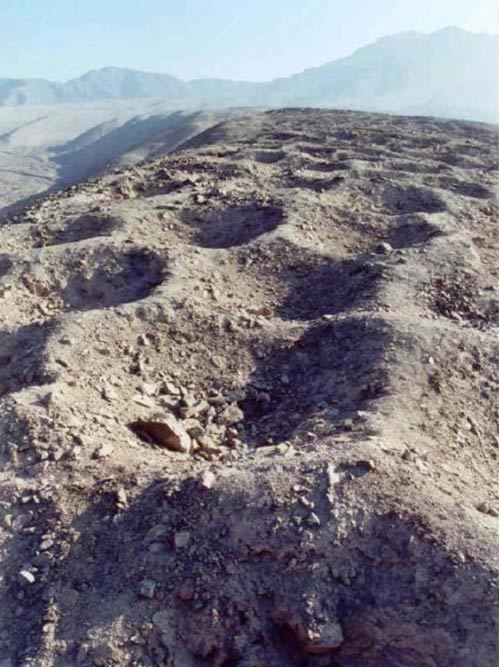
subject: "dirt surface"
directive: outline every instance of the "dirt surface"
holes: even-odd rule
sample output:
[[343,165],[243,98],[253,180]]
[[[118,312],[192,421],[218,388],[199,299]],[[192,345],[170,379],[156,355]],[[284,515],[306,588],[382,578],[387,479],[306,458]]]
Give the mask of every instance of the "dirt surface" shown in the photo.
[[92,104],[15,107],[0,107],[0,220],[32,203],[35,199],[66,188],[87,178],[100,176],[114,167],[130,166],[142,160],[165,154],[198,133],[236,114],[235,110],[223,112],[209,111],[173,112],[164,101],[134,100]]
[[0,666],[5,667],[490,667],[497,665],[499,384],[497,198],[497,131],[486,125],[352,113],[300,110],[250,114],[216,126],[169,155],[54,194],[5,221],[0,228],[0,429],[2,445],[0,483]]

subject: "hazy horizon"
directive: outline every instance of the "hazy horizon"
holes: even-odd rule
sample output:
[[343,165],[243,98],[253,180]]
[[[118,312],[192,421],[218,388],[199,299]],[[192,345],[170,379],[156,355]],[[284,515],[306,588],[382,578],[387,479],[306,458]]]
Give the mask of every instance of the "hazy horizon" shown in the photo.
[[[185,79],[179,76],[175,72],[164,70],[145,70],[134,66],[126,67],[118,65],[114,63],[103,63],[103,64],[90,70],[85,70],[68,79],[57,79],[49,77],[18,77],[28,79],[42,79],[57,83],[63,84],[83,76],[93,71],[112,70],[110,69],[120,70],[124,69],[141,73],[160,74],[169,75],[187,82],[194,81],[204,77],[195,77],[191,79]],[[438,31],[457,29],[466,30],[457,26],[445,26],[430,33],[423,33],[419,31],[405,31],[406,34],[413,32],[422,35],[428,35]],[[499,37],[499,33],[493,32],[488,33],[476,31],[466,31],[472,34]],[[373,44],[387,38],[398,36],[405,33],[393,33],[391,34],[382,36],[372,42]],[[364,44],[353,50],[352,52],[338,58],[347,57],[371,44]],[[315,67],[319,67],[326,63],[318,63],[320,64],[307,68],[303,68],[291,73],[291,75],[302,72]],[[273,79],[269,79],[251,80],[247,79],[242,81],[257,83],[255,82],[267,82]],[[208,78],[216,78],[230,80],[228,77],[205,77]],[[4,78],[13,78],[7,76]],[[277,79],[282,77],[273,77]]]
[[169,74],[186,81],[202,78],[219,78],[246,81],[266,81],[286,76],[347,56],[366,45],[390,35],[411,31],[428,34],[451,26],[481,34],[498,34],[497,8],[494,0],[444,0],[436,5],[429,0],[422,0],[416,5],[411,2],[399,2],[395,6],[387,0],[353,0],[346,6],[340,2],[327,0],[277,0],[270,5],[257,0],[248,7],[235,6],[227,0],[213,1],[208,13],[199,0],[188,0],[180,6],[167,6],[159,0],[145,0],[138,6],[110,0],[104,3],[91,0],[85,3],[53,0],[48,8],[32,0],[19,0],[13,5],[2,8],[1,78],[40,78],[63,83],[92,70],[114,67]]

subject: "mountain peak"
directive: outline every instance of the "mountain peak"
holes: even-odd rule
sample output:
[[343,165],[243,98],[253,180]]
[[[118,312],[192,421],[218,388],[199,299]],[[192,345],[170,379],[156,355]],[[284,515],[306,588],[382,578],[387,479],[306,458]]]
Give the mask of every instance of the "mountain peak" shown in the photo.
[[207,78],[185,82],[171,75],[143,71],[111,65],[90,71],[63,84],[45,81],[13,80],[0,80],[0,105],[55,104],[72,102],[150,98],[169,104],[171,109],[201,109],[258,106],[278,107],[285,106],[315,106],[451,116],[495,122],[497,110],[497,37],[469,32],[453,25],[429,34],[409,31],[383,37],[348,56],[305,71],[294,76],[263,83],[242,82]]
[[438,36],[439,35],[470,35],[479,34],[481,33],[476,33],[472,31],[465,30],[465,29],[458,26],[447,26],[429,34]]

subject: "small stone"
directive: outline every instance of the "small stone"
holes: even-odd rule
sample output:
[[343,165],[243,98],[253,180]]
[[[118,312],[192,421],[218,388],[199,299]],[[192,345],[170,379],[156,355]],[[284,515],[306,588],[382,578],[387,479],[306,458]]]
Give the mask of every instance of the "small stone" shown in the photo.
[[366,460],[362,459],[357,461],[356,464],[358,466],[364,471],[371,472],[376,470],[376,464],[374,460],[370,459]]
[[139,587],[139,595],[144,598],[150,599],[154,599],[156,591],[157,585],[155,581],[147,579],[140,582]]
[[351,418],[347,418],[343,420],[343,428],[347,431],[352,431],[354,426],[353,420]]
[[227,403],[227,400],[225,396],[216,391],[210,393],[208,400],[211,406],[219,406],[223,405]]
[[334,487],[342,481],[342,477],[339,473],[334,465],[329,464],[327,470],[328,492],[335,494]]
[[150,543],[160,539],[167,534],[167,527],[162,524],[158,524],[152,527],[147,533],[145,539],[145,543]]
[[189,532],[185,531],[179,531],[174,536],[174,545],[176,549],[180,549],[185,548],[189,544],[191,536]]
[[473,417],[469,416],[467,416],[467,421],[469,425],[468,429],[474,434],[479,436],[480,434],[480,429],[476,421]]
[[212,471],[207,470],[202,473],[199,483],[202,489],[210,490],[213,486],[216,480],[216,476]]
[[206,434],[206,430],[197,420],[189,419],[184,422],[185,428],[188,434],[194,439],[198,441],[202,442]]
[[51,449],[51,456],[52,460],[56,462],[60,461],[63,457],[65,453],[64,449],[55,447]]
[[140,334],[137,339],[137,343],[142,346],[148,346],[150,343],[150,341],[147,335],[145,334]]
[[316,632],[310,633],[309,638],[304,644],[304,648],[306,652],[316,654],[326,653],[332,651],[340,646],[344,642],[344,637],[342,629],[339,623],[333,621],[326,623]]
[[73,341],[69,336],[65,335],[59,339],[59,343],[63,344],[64,345],[71,346],[73,345]]
[[46,551],[52,548],[55,544],[54,540],[50,538],[45,538],[47,539],[43,539],[41,543],[40,542],[39,550],[42,551]]
[[126,492],[124,488],[120,488],[116,493],[116,504],[119,508],[123,508],[127,506],[128,501]]
[[201,415],[207,412],[210,406],[208,402],[204,400],[200,400],[189,402],[184,399],[179,409],[179,416],[183,419],[187,419],[196,418]]
[[375,249],[375,253],[378,254],[385,255],[390,254],[393,252],[393,248],[390,243],[385,242],[381,242],[383,243],[378,244]]
[[133,397],[134,404],[135,403],[143,407],[149,408],[153,408],[157,406],[153,398],[139,394],[138,394]]
[[168,413],[169,412],[175,413],[177,411],[179,402],[178,397],[174,397],[169,395],[161,395],[158,400],[159,405],[167,409]]
[[161,392],[168,395],[179,396],[181,394],[180,390],[176,385],[169,381],[165,381],[162,385],[161,390]]
[[487,502],[480,502],[476,507],[478,511],[484,514],[494,517],[499,517],[499,512],[495,509]]
[[[197,441],[199,446],[203,453],[211,455],[218,455],[219,451],[218,447],[214,439],[210,436],[207,435],[201,439]],[[208,460],[212,460],[209,456]]]
[[166,415],[158,419],[146,420],[138,420],[131,424],[131,428],[139,435],[151,440],[157,444],[170,450],[185,453],[191,452],[191,438],[182,426],[173,415]]
[[114,448],[110,443],[106,443],[93,452],[92,458],[97,459],[101,459],[108,458],[114,452]]
[[101,393],[102,397],[109,402],[111,402],[117,399],[118,397],[117,393],[114,390],[110,385],[106,385],[102,388]]
[[152,383],[142,383],[140,387],[140,390],[143,395],[151,397],[156,395],[157,391],[157,385],[156,385]]
[[[262,445],[254,450],[253,455],[258,458],[264,457],[271,456],[278,453],[278,447],[274,445]],[[287,446],[286,449],[287,452]],[[280,452],[283,453],[285,452]]]
[[242,410],[235,404],[231,404],[226,407],[218,417],[217,420],[218,423],[230,426],[234,424],[238,423],[244,420],[244,414]]
[[307,518],[307,524],[311,527],[318,527],[321,525],[321,521],[319,517],[316,513],[312,512]]
[[23,570],[19,572],[19,578],[21,583],[23,584],[27,584],[31,585],[31,584],[35,583],[36,580],[34,575],[28,570]]

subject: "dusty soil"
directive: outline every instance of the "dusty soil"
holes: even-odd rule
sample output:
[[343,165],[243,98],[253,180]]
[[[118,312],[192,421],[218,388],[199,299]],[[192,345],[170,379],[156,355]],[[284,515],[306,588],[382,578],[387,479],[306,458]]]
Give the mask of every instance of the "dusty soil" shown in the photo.
[[0,666],[7,667],[135,666],[144,667],[492,667],[497,664],[499,384],[497,198],[497,130],[485,125],[353,113],[300,110],[250,114],[221,124],[196,137],[173,154],[77,186],[34,204],[0,226],[0,430],[1,436],[0,511]]
[[236,114],[236,111],[218,112],[213,111],[173,112],[165,103],[148,100],[131,100],[92,104],[14,107],[0,107],[0,219],[29,205],[36,199],[67,187],[90,177],[101,175],[114,167],[130,166],[142,160],[164,154],[203,130]]

